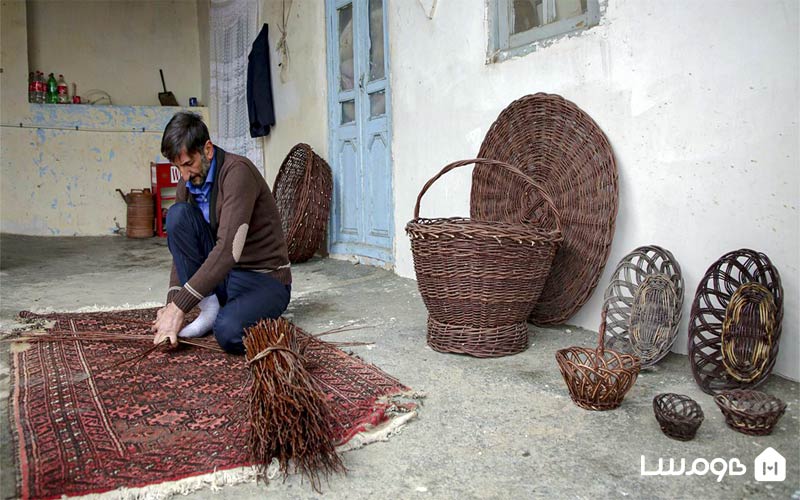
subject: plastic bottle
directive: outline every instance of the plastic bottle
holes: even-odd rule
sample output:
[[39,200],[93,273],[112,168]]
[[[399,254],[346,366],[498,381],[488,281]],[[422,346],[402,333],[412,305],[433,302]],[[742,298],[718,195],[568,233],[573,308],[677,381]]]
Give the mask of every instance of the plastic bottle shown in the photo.
[[30,72],[28,80],[28,102],[31,103],[35,102],[36,98],[36,94],[35,77],[34,72]]
[[50,73],[47,82],[46,103],[54,104],[58,102],[57,83],[53,73]]
[[45,102],[45,84],[42,71],[37,71],[35,75],[35,79],[34,83],[35,89],[35,102],[40,104]]
[[68,86],[64,78],[63,74],[59,74],[59,77],[57,81],[57,102],[60,104],[69,104]]

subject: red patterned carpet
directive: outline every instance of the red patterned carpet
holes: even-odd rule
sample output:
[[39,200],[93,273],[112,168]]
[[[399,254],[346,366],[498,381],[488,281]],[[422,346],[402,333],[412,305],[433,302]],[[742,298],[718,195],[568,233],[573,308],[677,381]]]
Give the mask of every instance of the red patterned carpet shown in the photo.
[[[12,432],[17,445],[19,495],[23,498],[54,498],[104,492],[122,487],[137,488],[249,465],[247,448],[249,371],[243,358],[192,346],[184,346],[172,351],[156,351],[129,370],[125,367],[102,370],[151,346],[143,341],[86,342],[33,342],[28,349],[13,353]],[[390,399],[410,389],[380,370],[320,340],[312,340],[305,354],[310,369],[330,396],[338,417],[336,437],[342,445],[362,430],[387,422],[398,408]],[[50,332],[91,332],[133,333],[149,336],[146,322],[154,319],[155,309],[94,313],[20,314],[24,319],[53,321]],[[415,404],[398,405],[400,410],[413,411]]]

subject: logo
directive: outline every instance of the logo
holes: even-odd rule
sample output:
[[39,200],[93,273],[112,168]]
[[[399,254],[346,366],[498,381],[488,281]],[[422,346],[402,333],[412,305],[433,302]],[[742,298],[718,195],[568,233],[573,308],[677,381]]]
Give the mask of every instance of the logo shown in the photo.
[[772,447],[767,447],[761,454],[756,457],[754,465],[754,472],[756,481],[767,482],[775,482],[784,481],[786,477],[786,462],[784,457]]
[[[716,476],[716,481],[721,482],[725,476],[741,476],[747,474],[747,467],[737,458],[726,459],[716,458],[709,460],[702,458],[695,459],[690,463],[684,458],[677,459],[673,458],[658,458],[656,469],[651,463],[649,470],[646,455],[641,455],[641,465],[640,472],[641,476],[689,476],[696,475],[703,476],[709,474]],[[754,475],[756,480],[762,482],[775,482],[784,481],[786,477],[786,459],[773,448],[769,447],[754,459]]]
[[170,165],[170,182],[174,184],[177,184],[181,177],[179,169],[174,165]]
[[[738,476],[745,475],[747,468],[737,457],[727,460],[720,458],[715,458],[710,461],[703,458],[695,459],[687,470],[686,459],[682,458],[678,461],[670,457],[667,462],[662,458],[658,458],[658,468],[655,470],[647,470],[646,463],[646,457],[641,454],[641,476],[665,476],[698,475],[702,476],[710,473],[716,476],[717,482],[721,482],[725,475]],[[666,469],[665,463],[669,463]]]

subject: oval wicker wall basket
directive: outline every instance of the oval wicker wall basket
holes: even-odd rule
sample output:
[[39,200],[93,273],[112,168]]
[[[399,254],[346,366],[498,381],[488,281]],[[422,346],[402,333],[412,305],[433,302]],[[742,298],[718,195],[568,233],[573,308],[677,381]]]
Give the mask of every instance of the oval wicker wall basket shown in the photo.
[[713,399],[724,415],[727,425],[733,429],[745,434],[758,436],[771,434],[775,426],[786,410],[786,404],[778,398],[759,391],[735,389],[721,392]]
[[[608,257],[613,236],[618,205],[618,174],[611,146],[603,132],[590,116],[573,103],[557,95],[540,93],[523,97],[513,102],[501,112],[486,134],[478,156],[502,161],[515,166],[530,176],[552,199],[560,214],[564,236],[539,299],[530,316],[530,322],[539,325],[561,324],[571,317],[589,298],[597,284]],[[479,166],[473,172],[471,217],[490,212],[495,201],[483,188],[490,166]]]
[[741,249],[724,255],[710,266],[698,286],[693,303],[689,325],[689,354],[692,370],[696,381],[703,391],[711,394],[724,390],[756,387],[764,382],[773,369],[778,353],[783,312],[783,291],[779,274],[765,254],[748,249]]
[[567,386],[571,398],[575,404],[582,408],[590,410],[610,410],[618,407],[637,379],[641,366],[637,357],[604,348],[606,315],[604,309],[599,332],[597,348],[571,347],[557,351],[556,360]]
[[[537,299],[548,274],[553,257],[562,238],[558,213],[552,202],[529,177],[510,165],[495,160],[473,159],[450,163],[425,184],[418,196],[414,211],[414,219],[407,224],[406,231],[410,239],[419,290],[429,313],[428,324],[428,344],[436,351],[467,354],[478,357],[493,357],[515,354],[528,348],[528,333],[526,319]],[[461,218],[419,218],[421,200],[430,187],[445,173],[473,163],[489,164],[504,175],[496,177],[495,189],[501,189],[508,199],[520,206],[533,207],[541,219],[536,223],[528,221],[506,222]]]
[[620,260],[605,293],[605,307],[607,312],[606,331],[608,347],[632,354],[639,358],[643,369],[652,366],[668,354],[677,337],[684,295],[684,284],[680,267],[671,252],[658,246],[640,246]]
[[289,258],[292,263],[304,262],[311,258],[320,247],[326,231],[333,188],[332,173],[329,165],[306,144],[300,143],[292,148],[282,163],[274,184],[273,191],[281,219],[283,231],[287,242]]

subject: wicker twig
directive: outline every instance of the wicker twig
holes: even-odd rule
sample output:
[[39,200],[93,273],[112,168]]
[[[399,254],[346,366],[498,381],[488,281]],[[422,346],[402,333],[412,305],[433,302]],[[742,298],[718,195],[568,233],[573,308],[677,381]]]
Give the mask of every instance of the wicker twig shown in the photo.
[[250,447],[253,460],[264,478],[273,458],[277,459],[281,471],[286,478],[291,464],[306,477],[316,491],[320,493],[320,473],[326,478],[333,473],[346,471],[336,450],[332,430],[335,417],[326,397],[307,370],[300,354],[294,325],[283,318],[275,320],[262,320],[256,325],[247,329],[244,342],[253,380],[250,396],[250,416],[251,424]]
[[671,438],[683,441],[692,440],[704,419],[704,414],[699,404],[688,396],[671,393],[663,393],[654,397],[653,402],[654,414],[664,434]]
[[598,345],[595,349],[575,346],[556,351],[556,359],[572,400],[577,406],[590,410],[610,410],[618,407],[636,380],[640,369],[639,358],[607,349],[604,345],[606,319],[604,310],[598,334]]
[[724,255],[710,266],[698,285],[693,304],[689,326],[689,356],[694,377],[702,390],[712,394],[719,391],[740,388],[754,388],[764,382],[771,372],[777,359],[783,312],[783,291],[779,274],[766,255],[747,249],[741,249]]
[[[478,156],[503,161],[519,168],[534,179],[552,199],[561,215],[564,237],[538,301],[530,316],[532,322],[539,325],[559,324],[571,317],[588,299],[597,284],[610,250],[618,204],[617,169],[610,144],[600,128],[588,115],[573,103],[557,95],[539,93],[519,98],[502,111],[485,136]],[[471,215],[503,214],[502,192],[484,190],[492,168],[480,166],[473,172]],[[511,212],[512,218],[520,215]]]
[[604,307],[607,311],[606,332],[608,347],[639,357],[643,369],[652,366],[668,354],[677,337],[684,295],[684,283],[678,263],[668,250],[654,245],[639,247],[621,259],[605,292]]
[[[436,350],[482,356],[500,356],[519,352],[527,348],[527,330],[526,319],[537,299],[548,273],[549,267],[561,237],[559,217],[550,199],[521,171],[507,164],[491,160],[474,159],[451,163],[428,181],[419,193],[414,211],[414,219],[407,224],[406,231],[410,238],[418,286],[429,313],[428,343]],[[483,219],[447,218],[428,219],[419,217],[420,202],[430,186],[448,171],[477,162],[492,165],[495,172],[504,172],[505,176],[495,175],[496,184],[490,189],[503,191],[509,207],[545,207],[537,210],[538,221],[501,222]]]
[[714,400],[724,415],[727,425],[737,431],[750,435],[766,435],[770,434],[786,409],[786,404],[778,398],[759,391],[735,389],[728,391],[724,391],[715,396]]
[[281,218],[283,231],[287,241],[289,258],[292,263],[304,262],[311,258],[319,248],[324,236],[327,225],[333,187],[332,174],[329,165],[306,144],[301,143],[293,147],[283,162],[276,178],[273,191]]

